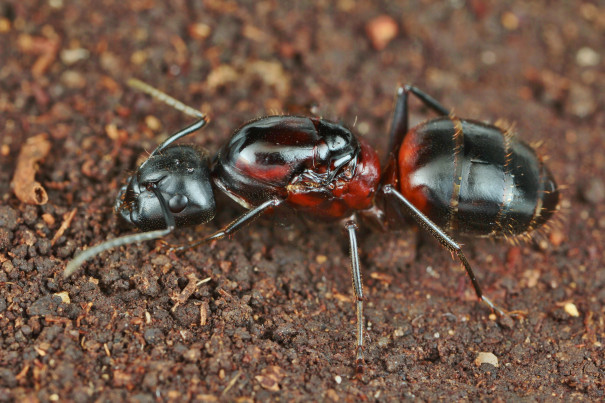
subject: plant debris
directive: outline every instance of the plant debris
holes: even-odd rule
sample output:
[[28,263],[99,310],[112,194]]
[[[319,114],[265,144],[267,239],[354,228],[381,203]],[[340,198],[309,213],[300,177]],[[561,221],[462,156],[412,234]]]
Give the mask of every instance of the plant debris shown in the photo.
[[46,191],[39,182],[35,181],[35,176],[38,169],[38,163],[47,156],[51,148],[51,144],[46,133],[42,133],[28,138],[22,147],[19,154],[16,168],[11,185],[15,194],[23,203],[30,204],[43,205],[48,202],[48,196]]

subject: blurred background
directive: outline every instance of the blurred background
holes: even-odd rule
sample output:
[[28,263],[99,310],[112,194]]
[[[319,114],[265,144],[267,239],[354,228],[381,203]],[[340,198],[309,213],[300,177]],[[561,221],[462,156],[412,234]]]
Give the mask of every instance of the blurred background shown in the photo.
[[[602,233],[605,227],[604,56],[605,6],[601,2],[497,1],[260,1],[155,1],[151,0],[82,2],[52,0],[0,3],[0,400],[244,400],[387,400],[413,396],[428,400],[538,397],[601,399],[605,383],[603,354],[605,279]],[[520,138],[537,147],[565,191],[556,227],[529,242],[514,244],[469,239],[462,241],[486,293],[505,308],[529,311],[526,319],[500,324],[477,301],[464,273],[437,243],[411,226],[394,235],[363,230],[360,241],[367,304],[366,374],[359,380],[354,378],[354,312],[345,235],[338,227],[279,228],[259,221],[233,238],[177,256],[169,255],[154,242],[110,251],[88,262],[77,276],[64,281],[60,273],[77,250],[132,230],[120,230],[111,208],[125,177],[162,139],[191,122],[187,116],[125,86],[128,77],[136,77],[209,114],[212,121],[202,132],[188,138],[214,153],[241,123],[268,114],[316,114],[345,124],[384,154],[396,87],[408,83],[418,86],[463,117],[493,122],[501,118],[515,123]],[[47,194],[47,204],[27,204],[13,194],[10,186],[25,139],[42,133],[42,144],[51,150],[39,162],[35,177]],[[208,234],[241,212],[226,202],[215,222],[198,230]],[[412,124],[432,115],[412,100]],[[196,230],[181,231],[171,242],[185,242]],[[499,362],[482,362],[478,352],[494,353]]]

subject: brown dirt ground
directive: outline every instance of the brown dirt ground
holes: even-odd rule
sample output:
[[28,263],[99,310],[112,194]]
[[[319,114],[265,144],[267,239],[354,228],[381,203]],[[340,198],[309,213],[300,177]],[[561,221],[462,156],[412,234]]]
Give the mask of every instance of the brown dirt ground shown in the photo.
[[[414,397],[425,400],[603,399],[605,362],[603,357],[605,281],[603,231],[605,227],[604,54],[605,8],[601,2],[410,1],[405,3],[360,1],[298,2],[286,8],[279,2],[188,1],[76,2],[52,0],[0,4],[0,196],[0,400],[56,401],[268,400],[317,401],[393,400]],[[541,149],[558,181],[567,186],[562,224],[542,238],[518,245],[467,239],[465,248],[488,295],[507,308],[529,311],[527,318],[507,326],[490,317],[490,311],[476,302],[465,274],[437,243],[411,227],[396,235],[362,230],[361,241],[368,334],[366,375],[356,380],[353,371],[354,317],[345,234],[334,227],[284,229],[259,221],[233,238],[178,255],[169,255],[154,242],[109,251],[85,264],[80,273],[65,281],[60,272],[79,249],[128,232],[119,228],[111,207],[119,187],[141,154],[190,120],[182,114],[124,86],[124,80],[135,76],[212,115],[212,123],[192,139],[214,152],[239,124],[260,115],[279,112],[302,113],[314,106],[325,117],[342,121],[383,151],[396,84],[413,82],[467,118],[515,121],[520,134],[527,142],[545,141]],[[48,192],[49,202],[41,206],[23,205],[9,187],[20,148],[28,137],[47,132],[53,147],[36,177]],[[372,18],[390,15],[399,33],[384,45],[372,43],[388,20],[374,31],[365,29]],[[227,202],[216,221],[199,230],[208,233],[240,212]],[[176,302],[192,277],[211,280],[198,286],[188,299]],[[479,352],[492,352],[500,366],[474,363]],[[427,112],[414,105],[413,121],[423,120]],[[195,231],[183,230],[174,241],[184,242]],[[52,241],[65,221],[65,232]],[[580,311],[574,318],[570,303]]]

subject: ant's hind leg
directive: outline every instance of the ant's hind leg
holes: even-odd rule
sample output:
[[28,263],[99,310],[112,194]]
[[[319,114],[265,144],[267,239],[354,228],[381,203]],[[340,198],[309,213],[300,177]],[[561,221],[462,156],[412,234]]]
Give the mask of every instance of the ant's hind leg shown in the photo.
[[442,245],[456,255],[464,267],[470,279],[478,299],[482,301],[488,305],[492,311],[503,317],[511,315],[522,316],[523,312],[516,311],[512,312],[508,312],[494,304],[489,298],[484,295],[471,267],[469,263],[461,249],[460,245],[451,238],[438,226],[427,217],[400,193],[389,184],[382,189],[385,195],[392,197],[401,203],[418,223],[422,227],[430,232],[432,236],[436,238]]

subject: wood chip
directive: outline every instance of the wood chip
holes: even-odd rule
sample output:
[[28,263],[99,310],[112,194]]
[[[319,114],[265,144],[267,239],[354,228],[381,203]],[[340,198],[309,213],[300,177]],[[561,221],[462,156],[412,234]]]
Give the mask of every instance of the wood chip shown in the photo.
[[170,311],[174,312],[178,306],[184,304],[196,290],[200,285],[211,280],[208,278],[200,281],[194,273],[190,273],[186,275],[189,281],[188,283],[178,296],[172,297],[172,300],[176,302]]
[[60,47],[60,42],[58,38],[49,38],[38,36],[33,36],[26,34],[21,34],[17,39],[17,45],[20,51],[27,54],[40,55],[31,67],[31,71],[34,77],[42,77],[55,61]]
[[227,394],[227,393],[235,384],[241,375],[241,371],[237,371],[223,391],[222,394],[223,396]]
[[74,209],[69,212],[64,214],[63,217],[64,219],[61,225],[53,237],[51,241],[51,245],[54,246],[55,242],[62,236],[66,229],[68,229],[74,217],[77,210],[75,207]]
[[48,201],[48,196],[45,190],[39,182],[35,181],[35,175],[38,168],[38,162],[47,156],[51,148],[51,144],[46,133],[41,133],[28,139],[21,149],[17,162],[17,166],[11,185],[17,198],[22,202],[28,204],[45,205]]
[[204,326],[207,324],[208,312],[208,304],[205,302],[200,305],[200,326]]
[[270,366],[261,370],[261,374],[254,377],[259,382],[261,387],[267,390],[274,392],[278,392],[280,389],[279,384],[285,376],[285,371],[281,368],[277,366]]

